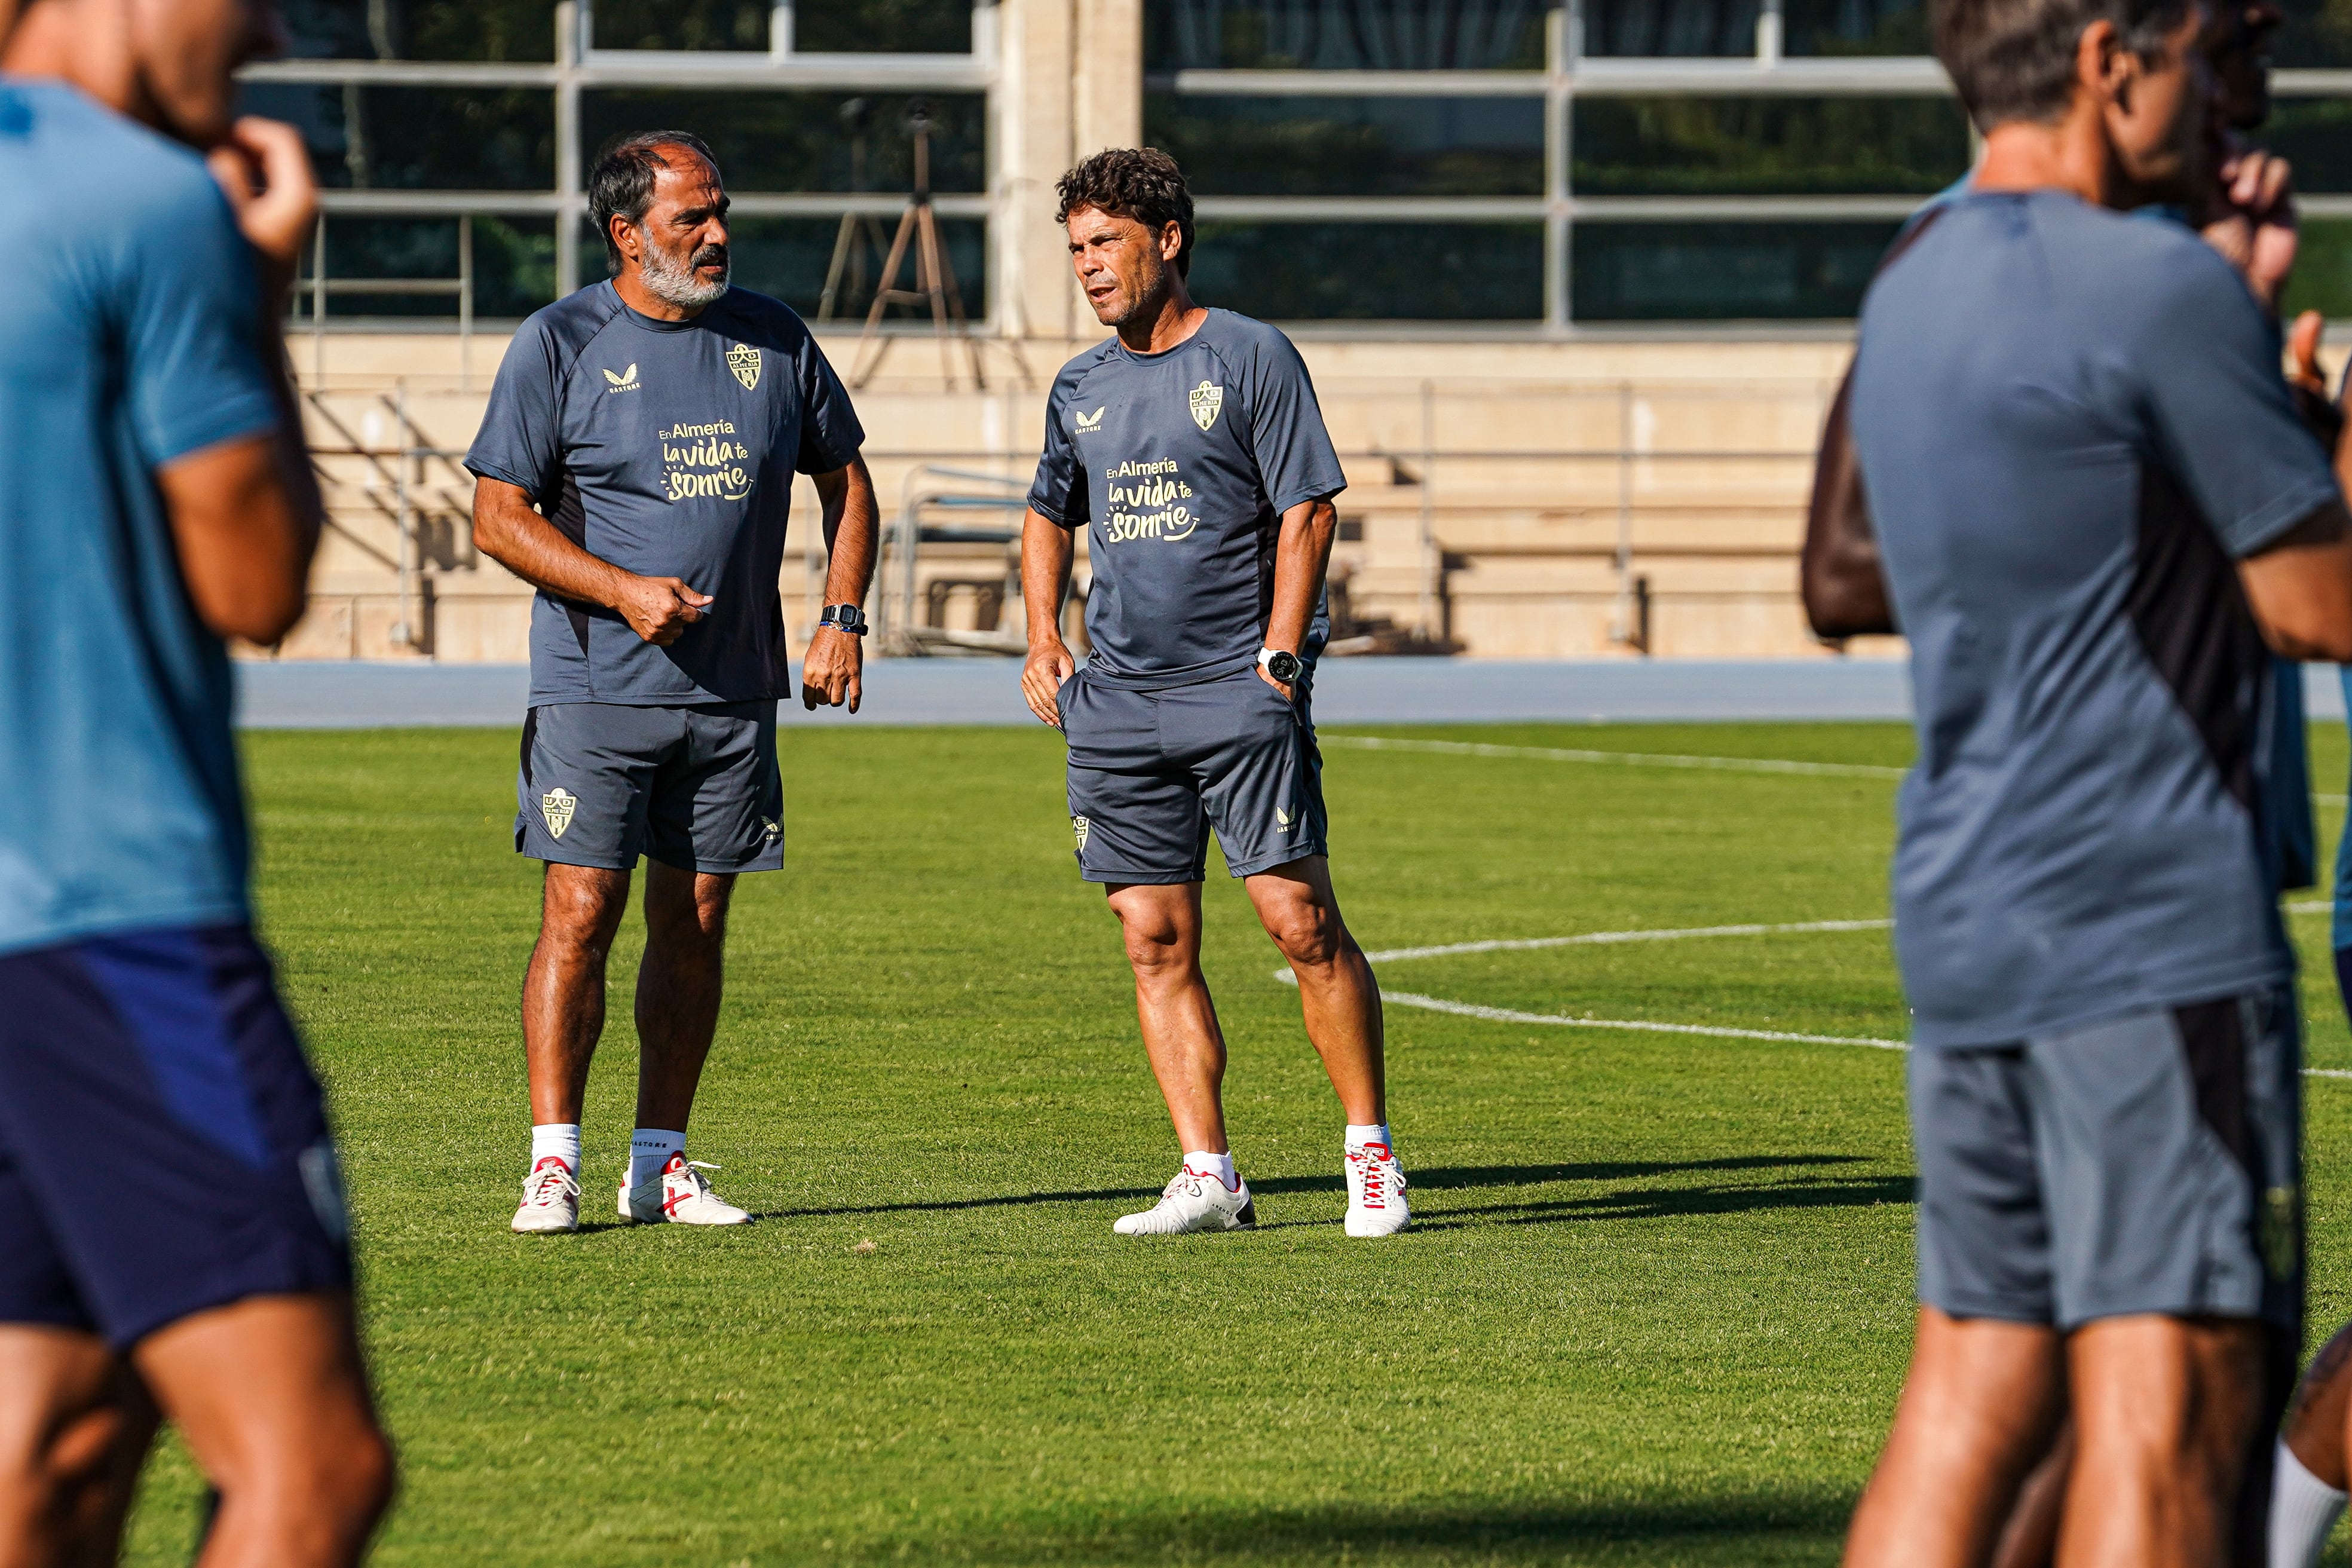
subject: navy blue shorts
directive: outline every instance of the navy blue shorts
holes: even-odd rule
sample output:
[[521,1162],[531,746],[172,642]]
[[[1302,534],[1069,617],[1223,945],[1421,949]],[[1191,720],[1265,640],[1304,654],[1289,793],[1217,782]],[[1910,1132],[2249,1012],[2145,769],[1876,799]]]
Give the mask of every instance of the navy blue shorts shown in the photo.
[[1232,876],[1249,877],[1301,858],[1328,854],[1328,822],[1309,704],[1309,676],[1301,679],[1291,700],[1250,668],[1218,679],[1150,691],[1109,685],[1081,669],[1063,683],[1057,699],[1067,747],[1067,792],[1077,859],[1085,880],[1116,884],[1181,884],[1204,880],[1209,834],[1213,826]]
[[147,930],[0,956],[0,1323],[52,1325],[100,1334],[120,1350],[188,1315],[254,1296],[348,1290],[352,1278],[340,1174],[319,1087],[274,988],[270,964],[246,926]]

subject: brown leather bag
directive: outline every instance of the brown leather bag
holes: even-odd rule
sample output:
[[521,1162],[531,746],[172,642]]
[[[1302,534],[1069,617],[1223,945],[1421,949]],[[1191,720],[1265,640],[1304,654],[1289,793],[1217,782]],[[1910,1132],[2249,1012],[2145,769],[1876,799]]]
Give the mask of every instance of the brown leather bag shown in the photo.
[[[1838,641],[1858,636],[1895,634],[1897,628],[1850,427],[1853,370],[1850,364],[1827,416],[1818,453],[1805,540],[1801,559],[1801,594],[1811,629],[1824,641]],[[1932,207],[1894,242],[1879,263],[1881,272],[1930,227],[1943,209]]]

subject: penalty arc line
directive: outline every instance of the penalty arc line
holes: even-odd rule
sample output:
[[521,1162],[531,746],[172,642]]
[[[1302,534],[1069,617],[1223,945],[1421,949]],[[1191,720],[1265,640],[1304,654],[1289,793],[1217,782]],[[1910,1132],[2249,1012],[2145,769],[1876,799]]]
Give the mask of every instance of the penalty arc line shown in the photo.
[[[1322,743],[1366,749],[1501,758],[1512,757],[1580,763],[1898,780],[1906,776],[1909,769],[1881,765],[1698,755],[1628,752],[1328,733],[1318,737]],[[2347,795],[2312,792],[2313,801],[2341,808],[2347,805]]]
[[[1381,988],[1382,1002],[1492,1022],[1788,1043],[1842,1045],[1907,1052],[1908,1043],[1874,1037],[1823,1036],[1794,1032],[1636,1020],[1610,1020],[1524,1012]],[[1368,960],[1396,962],[1460,954],[1641,942],[1786,933],[1844,932],[1889,929],[1890,920],[1739,924],[1708,927],[1593,932],[1564,937],[1490,941],[1376,951],[1366,954]],[[2287,905],[2290,913],[2306,914],[2333,911],[2332,902],[2306,900]],[[2352,1069],[2305,1068],[2305,1076],[2352,1080]],[[1286,969],[1274,973],[1277,982],[1297,986],[1297,977]]]

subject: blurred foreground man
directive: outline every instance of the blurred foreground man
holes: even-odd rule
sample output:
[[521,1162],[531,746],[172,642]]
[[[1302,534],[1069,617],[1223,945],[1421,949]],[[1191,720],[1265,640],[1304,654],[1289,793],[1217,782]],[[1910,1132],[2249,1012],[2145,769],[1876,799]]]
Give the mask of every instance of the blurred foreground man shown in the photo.
[[375,1421],[353,1322],[344,1206],[322,1100],[249,924],[245,815],[232,738],[226,636],[273,643],[298,619],[320,516],[275,328],[315,203],[305,148],[289,127],[231,118],[233,68],[276,39],[277,19],[258,0],[33,0],[0,61],[0,192],[18,213],[72,212],[18,247],[0,308],[0,1558],[11,1565],[111,1563],[140,1465],[160,1415],[176,1423],[221,1500],[202,1563],[307,1567],[355,1563],[392,1488],[392,1457]]
[[685,1152],[687,1126],[720,1008],[726,913],[737,874],[782,868],[783,799],[776,750],[777,705],[789,682],[779,581],[794,472],[814,477],[831,557],[826,605],[804,658],[803,703],[859,706],[865,597],[876,552],[874,496],[848,397],[801,320],[780,301],[730,285],[728,198],[709,149],[682,131],[618,138],[599,155],[588,184],[614,276],[530,317],[509,345],[467,465],[477,477],[474,534],[480,548],[540,590],[531,613],[531,683],[518,783],[517,851],[545,862],[542,925],[524,980],[523,1023],[532,1121],[531,1157],[513,1230],[539,1234],[577,1230],[582,1115],[589,1067],[604,1023],[606,956],[626,908],[634,867],[650,858],[635,1014],[640,1046],[635,1126],[616,1205],[623,1220],[728,1226],[751,1215],[719,1198]]
[[1920,1174],[1918,1340],[1892,1435],[1852,1527],[1848,1563],[1981,1564],[2070,1398],[2076,1434],[2055,1554],[2060,1564],[2227,1563],[2247,1453],[2261,1434],[2266,1334],[2298,1321],[2301,1284],[2298,1034],[2266,816],[2271,648],[2294,657],[2352,658],[2352,544],[2337,480],[2280,377],[2276,325],[2226,260],[2182,226],[2127,220],[2114,209],[2198,199],[2219,161],[2216,83],[2197,44],[2208,16],[2192,0],[1947,0],[1936,16],[1937,49],[1987,142],[1974,184],[1885,268],[1865,303],[1854,381],[1854,437],[1899,622],[1912,640],[1920,758],[1905,786],[1894,879],[1897,952],[1914,1018],[1910,1100]]
[[[1220,1098],[1227,1052],[1199,959],[1209,830],[1299,984],[1306,1027],[1342,1104],[1348,1236],[1386,1237],[1410,1223],[1404,1181],[1386,1125],[1381,1001],[1368,963],[1343,922],[1330,878],[1319,759],[1308,710],[1314,660],[1328,635],[1322,594],[1344,479],[1298,353],[1275,328],[1192,301],[1185,281],[1194,237],[1192,200],[1175,161],[1153,148],[1097,153],[1058,182],[1059,212],[1080,286],[1112,337],[1065,365],[1049,396],[1045,446],[1024,525],[1023,575],[1030,647],[1022,683],[1031,710],[1066,733],[1069,805],[1082,877],[1103,885],[1126,938],[1146,1047],[1182,1149],[1182,1163],[1155,1207],[1115,1222],[1120,1235],[1170,1235],[1254,1226],[1255,1204],[1232,1156]],[[1079,671],[1057,631],[1078,529],[1087,528],[1094,584],[1086,605],[1093,658]]]

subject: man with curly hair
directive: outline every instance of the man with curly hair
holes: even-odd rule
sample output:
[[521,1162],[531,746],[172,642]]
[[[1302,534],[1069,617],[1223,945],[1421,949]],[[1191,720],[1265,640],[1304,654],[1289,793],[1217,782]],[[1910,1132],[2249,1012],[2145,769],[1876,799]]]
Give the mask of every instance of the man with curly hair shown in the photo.
[[[1022,683],[1030,708],[1068,741],[1068,801],[1083,878],[1105,885],[1133,967],[1143,1038],[1182,1149],[1182,1165],[1156,1206],[1116,1222],[1123,1236],[1242,1229],[1256,1222],[1251,1191],[1235,1168],[1220,1100],[1226,1049],[1199,960],[1209,829],[1299,984],[1306,1026],[1342,1103],[1349,1236],[1394,1235],[1409,1223],[1403,1180],[1386,1124],[1381,1004],[1369,964],[1343,921],[1330,879],[1319,762],[1308,708],[1314,660],[1328,636],[1322,594],[1344,479],[1297,351],[1273,327],[1193,301],[1186,283],[1195,236],[1192,202],[1175,161],[1154,148],[1097,153],[1063,176],[1056,193],[1077,279],[1097,318],[1116,333],[1066,365],[1049,395],[1045,443],[1024,528],[1023,573],[1030,647]],[[1057,628],[1079,528],[1089,530],[1088,665],[1079,671]]]

